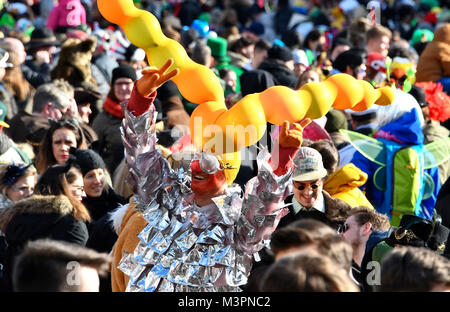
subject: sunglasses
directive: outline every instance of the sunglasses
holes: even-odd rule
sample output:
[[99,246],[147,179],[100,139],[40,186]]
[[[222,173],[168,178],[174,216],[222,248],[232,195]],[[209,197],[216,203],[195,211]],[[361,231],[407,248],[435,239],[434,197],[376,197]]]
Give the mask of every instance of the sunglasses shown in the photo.
[[311,189],[316,190],[319,188],[320,184],[320,182],[318,181],[315,182],[311,183],[302,183],[297,186],[294,183],[294,187],[298,190],[302,191],[306,189],[308,185]]
[[343,223],[345,224],[339,226],[338,230],[338,234],[342,234],[346,232],[347,230],[348,232],[349,226],[347,223]]

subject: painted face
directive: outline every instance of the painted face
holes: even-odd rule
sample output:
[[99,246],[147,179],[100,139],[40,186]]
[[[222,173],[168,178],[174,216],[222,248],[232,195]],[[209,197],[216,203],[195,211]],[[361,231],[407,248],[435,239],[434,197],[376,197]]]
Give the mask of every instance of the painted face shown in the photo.
[[320,193],[322,192],[323,184],[321,179],[318,180],[301,182],[293,181],[293,189],[294,195],[296,199],[302,206],[307,208],[311,208],[317,200]]
[[86,173],[83,178],[84,188],[84,190],[87,196],[94,197],[100,197],[103,191],[105,183],[105,179],[104,170],[100,168],[96,168],[98,169],[93,169]]
[[190,167],[192,172],[191,175],[192,179],[191,184],[191,190],[195,193],[213,194],[222,189],[226,181],[225,176],[223,170],[217,170],[214,174],[209,174],[203,171],[200,165],[200,160],[193,160]]
[[19,200],[26,198],[30,196],[34,193],[34,187],[36,183],[36,177],[34,176],[26,176],[19,178],[14,184],[7,189],[6,194],[6,195],[11,201],[16,202]]
[[65,128],[60,128],[55,131],[52,136],[52,144],[53,154],[56,161],[59,165],[64,165],[69,157],[69,153],[70,147],[76,147],[77,143],[75,134],[72,130]]
[[128,100],[130,98],[133,87],[133,83],[132,79],[128,78],[118,78],[114,83],[114,89],[115,95],[120,103],[121,102]]
[[81,202],[86,195],[85,191],[84,193],[84,187],[83,178],[80,174],[70,185],[70,189],[72,194],[75,198]]

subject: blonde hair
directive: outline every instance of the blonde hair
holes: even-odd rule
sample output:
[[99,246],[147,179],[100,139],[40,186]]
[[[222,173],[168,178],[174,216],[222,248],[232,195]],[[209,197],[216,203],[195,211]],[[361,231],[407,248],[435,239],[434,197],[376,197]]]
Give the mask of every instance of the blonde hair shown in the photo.
[[37,177],[37,172],[35,166],[31,165],[26,169],[18,176],[16,177],[15,181],[11,183],[7,183],[7,181],[5,181],[5,176],[10,168],[10,166],[17,166],[15,167],[23,166],[23,167],[27,166],[26,164],[22,163],[17,164],[11,163],[0,163],[0,191],[6,198],[6,192],[8,188],[16,183],[20,178],[24,177],[33,176]]

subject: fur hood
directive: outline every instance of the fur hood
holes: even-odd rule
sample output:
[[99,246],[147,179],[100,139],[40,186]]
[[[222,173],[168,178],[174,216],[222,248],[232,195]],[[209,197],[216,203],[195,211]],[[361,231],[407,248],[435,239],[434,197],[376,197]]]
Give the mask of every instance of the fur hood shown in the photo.
[[68,198],[65,195],[53,196],[34,195],[30,197],[19,201],[5,209],[1,211],[0,216],[0,230],[5,231],[7,226],[12,219],[17,215],[24,214],[44,214],[57,213],[63,215],[69,214],[73,212],[73,207]]

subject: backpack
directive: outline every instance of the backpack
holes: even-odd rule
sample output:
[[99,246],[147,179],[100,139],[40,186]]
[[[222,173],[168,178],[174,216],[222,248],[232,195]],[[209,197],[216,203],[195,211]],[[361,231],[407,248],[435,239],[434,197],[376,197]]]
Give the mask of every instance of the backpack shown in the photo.
[[431,220],[433,216],[433,208],[430,209],[424,206],[422,202],[431,197],[435,190],[436,186],[433,179],[425,170],[438,166],[450,158],[450,138],[445,138],[425,145],[421,144],[415,145],[405,145],[384,139],[375,139],[359,133],[347,130],[339,130],[349,138],[352,145],[366,158],[379,165],[378,169],[373,173],[373,183],[376,188],[384,193],[384,197],[381,206],[375,207],[378,212],[388,215],[391,221],[391,225],[398,226],[403,215],[414,215],[426,219]]

